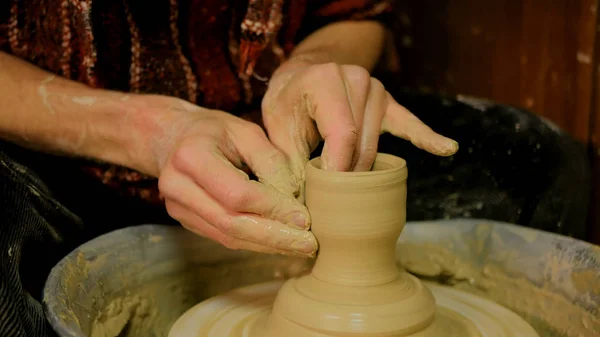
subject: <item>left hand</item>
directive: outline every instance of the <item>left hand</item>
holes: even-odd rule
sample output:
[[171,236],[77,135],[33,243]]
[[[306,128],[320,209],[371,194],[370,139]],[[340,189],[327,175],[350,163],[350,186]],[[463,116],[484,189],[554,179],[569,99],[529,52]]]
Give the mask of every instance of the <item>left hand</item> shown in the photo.
[[447,156],[454,154],[458,149],[458,143],[435,132],[405,108],[396,102],[377,79],[371,77],[367,69],[354,65],[290,63],[282,65],[272,77],[262,103],[262,119],[270,140],[279,149],[286,154],[296,175],[303,177],[304,168],[312,151],[316,148],[321,140],[325,141],[322,157],[324,169],[336,171],[366,171],[371,169],[376,156],[380,134],[387,132],[411,142],[419,148],[436,155]]

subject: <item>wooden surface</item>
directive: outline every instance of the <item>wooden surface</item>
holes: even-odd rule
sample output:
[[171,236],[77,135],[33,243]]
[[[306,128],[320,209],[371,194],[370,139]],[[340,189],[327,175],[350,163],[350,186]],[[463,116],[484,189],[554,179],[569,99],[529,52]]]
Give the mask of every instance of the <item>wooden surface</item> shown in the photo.
[[[422,1],[398,1],[395,24],[396,42],[401,62],[402,83],[428,91],[479,96],[526,108],[552,121],[567,131],[579,141],[589,147],[595,177],[600,177],[600,96],[600,77],[594,51],[600,51],[596,46],[598,14],[598,0],[491,0],[487,1],[465,0],[426,0]],[[600,192],[594,192],[591,210],[592,227],[591,240],[600,244],[600,206]],[[600,191],[600,178],[594,178],[594,190]]]
[[[590,209],[589,238],[591,242],[600,245],[600,65],[598,61],[598,57],[600,50],[600,39],[596,37],[595,48],[595,58],[594,67],[596,70],[594,72],[592,88],[593,89],[590,122],[589,156],[591,161],[592,171],[592,195]],[[600,19],[596,22],[600,23]]]
[[454,94],[467,94],[491,98],[500,102],[528,108],[553,121],[565,129],[580,141],[587,143],[589,135],[589,118],[592,88],[593,56],[596,19],[596,0],[520,0],[491,0],[487,1],[465,0],[427,0],[423,1],[399,1],[397,6],[396,41],[402,63],[402,72],[407,85]]

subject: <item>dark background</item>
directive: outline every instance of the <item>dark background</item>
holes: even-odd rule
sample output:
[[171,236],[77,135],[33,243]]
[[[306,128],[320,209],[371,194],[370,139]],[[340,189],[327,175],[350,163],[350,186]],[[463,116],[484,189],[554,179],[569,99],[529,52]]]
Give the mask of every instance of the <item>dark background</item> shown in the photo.
[[600,177],[600,114],[598,110],[600,71],[596,55],[598,48],[598,0],[492,0],[486,1],[464,0],[425,0],[421,1],[397,1],[394,24],[395,42],[400,61],[397,81],[403,86],[423,92],[441,93],[452,96],[458,94],[478,96],[527,109],[554,122],[575,138],[588,153],[592,171],[591,199],[588,226],[588,239],[600,245],[600,208],[596,206],[600,200]]

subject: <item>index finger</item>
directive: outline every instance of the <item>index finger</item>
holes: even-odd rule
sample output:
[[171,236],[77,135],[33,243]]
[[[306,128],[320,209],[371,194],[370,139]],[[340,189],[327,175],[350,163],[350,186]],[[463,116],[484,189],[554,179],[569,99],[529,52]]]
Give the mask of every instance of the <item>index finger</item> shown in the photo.
[[[301,93],[302,99],[309,101],[307,105],[312,107],[309,111],[311,117],[316,123],[318,129],[325,143],[322,154],[323,169],[337,171],[349,171],[352,167],[354,157],[359,137],[358,129],[352,111],[352,104],[349,97],[349,88],[340,66],[335,64],[326,64],[312,67],[300,82],[302,86],[296,93]],[[299,98],[295,97],[291,100],[292,104]],[[302,93],[308,90],[307,95]]]
[[450,156],[456,153],[459,147],[457,142],[447,137],[441,135],[435,132],[407,109],[396,102],[391,95],[387,92],[388,100],[388,104],[382,126],[382,132],[388,132],[397,137],[410,141],[413,145],[432,154],[440,156]]

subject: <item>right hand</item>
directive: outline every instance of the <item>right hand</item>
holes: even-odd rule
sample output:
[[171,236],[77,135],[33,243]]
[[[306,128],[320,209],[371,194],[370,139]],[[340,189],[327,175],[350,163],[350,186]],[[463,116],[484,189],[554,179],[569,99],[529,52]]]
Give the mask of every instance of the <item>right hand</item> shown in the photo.
[[[159,104],[146,104],[154,110],[159,128],[149,136],[149,144],[153,162],[149,165],[159,178],[159,189],[165,200],[168,213],[190,231],[218,242],[231,249],[243,249],[261,252],[313,257],[317,249],[317,242],[312,232],[308,231],[310,224],[308,210],[294,196],[299,190],[299,181],[295,180],[285,156],[270,143],[261,127],[255,124],[221,111],[205,109],[174,98],[159,97]],[[258,177],[259,181],[250,180],[247,174],[241,170],[245,164]],[[148,102],[157,98],[151,95]]]

